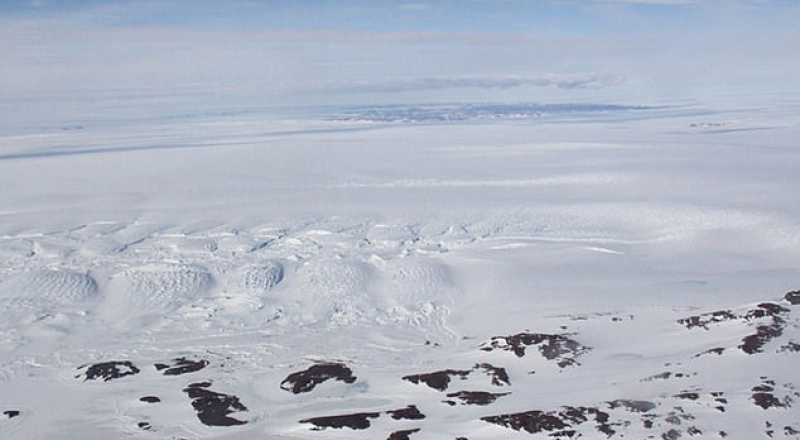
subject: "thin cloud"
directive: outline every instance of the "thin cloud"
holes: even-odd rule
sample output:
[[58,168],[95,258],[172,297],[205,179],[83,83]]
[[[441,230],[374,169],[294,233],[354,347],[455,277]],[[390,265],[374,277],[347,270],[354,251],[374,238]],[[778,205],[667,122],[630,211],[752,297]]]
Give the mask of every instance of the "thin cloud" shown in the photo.
[[700,3],[702,0],[585,0],[593,2],[614,3],[623,3],[638,4],[661,5],[682,5]]
[[397,93],[413,91],[454,89],[459,88],[498,89],[507,89],[527,86],[546,87],[553,87],[561,89],[598,89],[618,85],[624,82],[624,77],[612,74],[588,74],[584,75],[557,75],[535,76],[494,76],[448,77],[409,78],[384,81],[349,81],[327,84],[326,89],[336,89],[341,91],[371,93]]
[[[621,3],[638,4],[661,5],[681,5],[701,3],[708,0],[552,0],[554,1],[576,3],[584,2],[591,3]],[[509,1],[522,1],[520,0],[469,0],[475,2]]]
[[399,8],[403,10],[412,11],[423,11],[430,10],[431,6],[427,4],[419,3],[406,3],[400,5]]

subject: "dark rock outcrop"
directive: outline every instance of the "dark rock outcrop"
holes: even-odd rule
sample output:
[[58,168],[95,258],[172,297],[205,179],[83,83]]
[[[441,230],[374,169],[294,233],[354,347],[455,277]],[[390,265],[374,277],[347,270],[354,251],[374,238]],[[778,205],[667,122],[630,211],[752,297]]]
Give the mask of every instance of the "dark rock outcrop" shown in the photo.
[[491,364],[487,363],[482,363],[480,364],[476,364],[473,370],[483,370],[486,374],[490,376],[493,385],[498,386],[510,385],[510,381],[506,369],[501,367],[497,367]]
[[725,352],[725,348],[721,347],[714,347],[716,348],[709,349],[703,352],[696,355],[695,356],[695,357],[699,357],[701,356],[710,354],[721,355]]
[[173,360],[170,364],[165,364],[161,363],[155,364],[155,368],[160,371],[165,375],[180,375],[201,370],[210,364],[207,360],[199,360],[195,361],[184,358],[178,358]]
[[410,435],[420,431],[420,428],[413,429],[397,431],[390,434],[387,440],[410,440]]
[[[111,361],[90,365],[89,365],[84,374],[85,376],[84,381],[101,379],[105,382],[140,373],[140,370],[131,361]],[[80,368],[84,368],[87,366],[82,366]],[[79,374],[76,378],[81,376]]]
[[191,384],[183,390],[192,399],[192,405],[196,412],[198,417],[202,423],[208,426],[234,426],[248,423],[228,416],[231,414],[248,410],[240,401],[238,397],[231,395],[215,392],[208,389],[211,385],[210,381]]
[[[500,397],[510,394],[511,393],[494,393],[479,391],[461,391],[447,394],[447,397],[459,399],[464,405],[475,405],[484,406],[495,402]],[[450,403],[448,400],[446,403]]]
[[776,385],[775,381],[766,378],[762,378],[762,382],[760,385],[756,386],[751,389],[752,393],[751,398],[755,405],[760,407],[765,410],[771,408],[783,408],[790,405],[790,400],[785,401],[774,395]]
[[322,430],[328,428],[340,429],[346,427],[355,430],[363,430],[369,428],[371,425],[370,419],[374,419],[380,417],[380,413],[376,412],[367,412],[363,413],[357,413],[342,415],[318,417],[301,420],[300,423],[309,423],[315,426],[315,430]]
[[453,378],[465,379],[475,372],[484,372],[491,380],[491,384],[495,386],[501,386],[510,385],[510,380],[505,368],[495,366],[488,363],[479,363],[469,370],[463,370],[449,369],[420,374],[405,376],[401,379],[417,384],[423,383],[429,387],[441,391],[447,390]]
[[795,353],[800,352],[800,344],[797,343],[793,341],[791,341],[779,348],[779,352],[793,352]]
[[784,334],[782,325],[775,323],[768,325],[761,325],[756,327],[756,333],[749,335],[742,339],[742,343],[738,346],[741,350],[750,355],[763,352],[763,348],[769,341]]
[[746,320],[756,319],[766,317],[778,317],[789,312],[790,310],[777,304],[768,302],[758,304],[755,308],[748,311],[743,317]]
[[608,413],[593,407],[562,407],[559,411],[552,411],[548,412],[536,410],[518,413],[494,416],[482,417],[481,420],[519,431],[523,430],[532,434],[543,432],[550,432],[549,436],[557,438],[564,437],[571,438],[578,434],[573,427],[593,420],[597,431],[609,436],[613,435],[615,432],[608,423],[609,417]]
[[538,433],[544,431],[550,431],[561,430],[570,426],[558,416],[543,411],[535,410],[526,412],[503,415],[482,417],[481,420],[509,428],[518,431],[524,430],[529,433]]
[[441,391],[445,391],[449,386],[452,377],[458,377],[462,379],[466,379],[472,370],[460,370],[448,369],[429,373],[405,376],[401,379],[417,384],[423,383],[429,387]]
[[[697,328],[709,329],[709,324],[717,324],[729,321],[737,321],[747,323],[768,318],[767,322],[760,322],[756,327],[756,332],[744,337],[737,348],[750,355],[762,352],[765,345],[773,339],[781,336],[786,325],[785,316],[790,310],[778,304],[770,302],[763,302],[741,315],[737,315],[728,310],[719,311],[680,319],[676,322],[688,329]],[[724,348],[717,348],[710,352],[721,354]]]
[[685,391],[673,396],[680,399],[697,400],[700,398],[699,394],[696,392]]
[[311,366],[305,370],[290,374],[281,382],[280,387],[285,390],[297,394],[311,391],[318,385],[328,380],[332,379],[344,382],[349,384],[355,382],[357,378],[353,374],[351,369],[341,363],[319,363]]
[[756,333],[749,335],[742,339],[742,343],[738,346],[741,350],[750,355],[762,352],[765,345],[773,339],[782,336],[785,325],[784,315],[789,312],[789,309],[773,303],[761,303],[755,308],[750,310],[743,318],[748,321],[755,319],[766,318],[770,318],[770,323],[756,326]]
[[590,347],[585,347],[575,340],[561,334],[519,333],[519,334],[508,336],[495,336],[481,346],[480,349],[486,351],[501,350],[512,351],[517,357],[521,357],[525,356],[527,347],[532,346],[536,346],[541,355],[546,359],[555,361],[561,368],[577,364],[577,358],[581,355],[589,351]]
[[400,409],[396,410],[390,410],[385,412],[390,415],[392,419],[397,420],[416,420],[425,419],[425,415],[420,412],[418,408],[414,405],[410,405],[405,408]]
[[737,319],[738,317],[729,310],[723,310],[704,314],[692,316],[678,320],[677,322],[688,329],[697,328],[702,328],[708,330],[708,324],[714,324]]
[[628,411],[638,413],[646,413],[652,410],[658,406],[654,403],[649,401],[643,401],[622,399],[618,399],[613,401],[607,402],[607,403],[611,409],[622,408],[626,409]]

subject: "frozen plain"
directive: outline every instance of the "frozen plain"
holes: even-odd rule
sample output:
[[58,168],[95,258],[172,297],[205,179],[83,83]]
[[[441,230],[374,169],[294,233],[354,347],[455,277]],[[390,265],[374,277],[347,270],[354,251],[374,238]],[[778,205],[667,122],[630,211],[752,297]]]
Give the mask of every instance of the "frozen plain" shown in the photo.
[[[800,438],[800,382],[796,368],[800,339],[796,290],[800,289],[800,199],[796,194],[800,164],[800,112],[795,104],[780,107],[714,112],[690,107],[630,108],[508,117],[403,122],[354,117],[281,117],[252,113],[85,125],[79,121],[3,134],[0,162],[0,437],[12,439],[425,439],[652,438]],[[292,389],[292,380],[317,365],[342,376],[320,374],[311,389]],[[412,404],[424,416],[394,417]]]

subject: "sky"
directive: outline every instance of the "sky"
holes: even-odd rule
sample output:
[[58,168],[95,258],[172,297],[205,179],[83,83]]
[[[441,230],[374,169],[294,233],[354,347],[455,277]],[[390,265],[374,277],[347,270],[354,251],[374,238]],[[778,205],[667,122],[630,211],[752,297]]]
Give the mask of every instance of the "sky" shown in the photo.
[[419,0],[407,1],[343,0],[235,0],[224,2],[204,0],[141,0],[119,1],[83,0],[6,0],[0,3],[0,95],[2,114],[28,118],[65,113],[89,116],[124,107],[159,109],[190,107],[214,112],[214,108],[439,102],[615,102],[630,104],[706,101],[736,96],[798,96],[800,90],[800,2],[794,0]]

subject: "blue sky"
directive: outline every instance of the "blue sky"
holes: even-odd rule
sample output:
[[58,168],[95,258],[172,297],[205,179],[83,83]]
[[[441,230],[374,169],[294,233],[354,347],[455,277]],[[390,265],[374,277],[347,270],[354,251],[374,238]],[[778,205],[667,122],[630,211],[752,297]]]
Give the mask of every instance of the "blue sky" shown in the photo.
[[711,101],[723,96],[763,94],[798,94],[800,83],[800,2],[793,0],[413,0],[405,2],[353,0],[281,0],[261,1],[149,0],[111,1],[89,0],[1,1],[0,6],[0,80],[6,85],[0,92],[5,102],[60,100],[73,103],[70,111],[96,112],[108,100],[128,99],[138,103],[184,103],[201,106],[341,104],[441,101],[616,101],[645,104],[685,100]]

